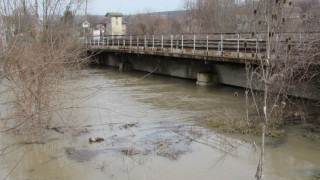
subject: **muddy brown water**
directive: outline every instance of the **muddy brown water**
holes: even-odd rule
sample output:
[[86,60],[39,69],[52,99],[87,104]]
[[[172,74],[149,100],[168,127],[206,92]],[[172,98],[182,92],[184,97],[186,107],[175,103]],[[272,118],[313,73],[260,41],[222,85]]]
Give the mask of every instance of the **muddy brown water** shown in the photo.
[[[0,178],[4,178],[10,173],[8,179],[161,179],[179,179],[192,180],[196,179],[243,180],[254,179],[259,158],[259,150],[254,147],[260,145],[260,138],[255,136],[228,134],[221,134],[212,129],[201,126],[198,122],[206,117],[224,113],[227,108],[242,111],[245,103],[242,89],[224,86],[205,87],[197,86],[194,81],[157,75],[150,75],[142,79],[147,73],[139,72],[120,72],[113,68],[96,68],[91,67],[81,71],[67,80],[66,89],[70,89],[70,93],[79,98],[76,103],[79,108],[72,110],[72,122],[77,130],[59,129],[42,132],[37,134],[43,143],[16,145],[0,156]],[[320,142],[303,137],[304,132],[298,125],[287,128],[288,135],[284,138],[267,138],[264,179],[270,180],[279,179],[301,179],[320,173]],[[3,147],[22,140],[26,135],[7,133],[0,135],[0,145]],[[102,137],[106,140],[99,143],[89,143],[89,137]],[[234,92],[239,92],[238,98],[233,96]]]

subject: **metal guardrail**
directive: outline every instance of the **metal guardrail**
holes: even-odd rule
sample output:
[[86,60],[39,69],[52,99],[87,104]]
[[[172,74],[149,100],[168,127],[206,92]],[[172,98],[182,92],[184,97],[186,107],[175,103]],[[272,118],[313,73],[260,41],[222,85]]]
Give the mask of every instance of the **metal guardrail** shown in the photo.
[[[142,52],[142,51],[157,52],[183,54],[209,56],[222,57],[245,58],[254,59],[265,54],[266,48],[265,34],[258,34],[253,37],[252,34],[211,34],[205,35],[197,34],[189,35],[147,35],[125,36],[116,36],[94,37],[86,37],[84,43],[88,46],[99,47],[97,48],[105,49],[124,50]],[[291,43],[300,45],[304,42],[314,39],[318,39],[320,38],[319,34],[311,33],[301,34],[303,33],[288,33],[281,36],[279,35],[275,35],[276,42],[277,41],[285,43],[289,38]]]

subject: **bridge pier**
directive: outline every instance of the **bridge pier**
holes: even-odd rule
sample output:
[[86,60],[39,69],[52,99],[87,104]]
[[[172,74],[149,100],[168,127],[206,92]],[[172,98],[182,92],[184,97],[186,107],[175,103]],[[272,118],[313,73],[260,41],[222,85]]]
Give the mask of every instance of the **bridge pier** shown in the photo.
[[130,63],[126,62],[119,62],[118,64],[120,72],[121,71],[131,71],[132,69],[132,67]]
[[200,85],[205,86],[214,85],[218,83],[218,76],[214,74],[210,73],[197,73],[197,84]]

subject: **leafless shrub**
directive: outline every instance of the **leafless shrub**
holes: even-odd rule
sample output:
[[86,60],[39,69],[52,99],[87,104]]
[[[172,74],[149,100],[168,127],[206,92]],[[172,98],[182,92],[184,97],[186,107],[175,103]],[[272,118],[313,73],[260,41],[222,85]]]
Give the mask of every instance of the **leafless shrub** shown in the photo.
[[[4,117],[0,119],[8,126],[9,130],[18,130],[22,128],[46,128],[52,125],[53,121],[59,119],[64,107],[61,105],[67,95],[63,94],[61,86],[69,70],[82,64],[86,59],[85,48],[79,43],[76,30],[74,26],[74,14],[81,4],[81,1],[69,1],[47,0],[42,2],[44,7],[43,12],[42,29],[40,27],[37,7],[32,4],[21,11],[19,2],[5,1],[2,5],[5,9],[0,13],[7,18],[6,27],[25,27],[16,29],[11,33],[7,32],[8,37],[8,45],[1,54],[1,64],[3,71],[1,75],[2,85],[6,86],[1,94],[12,97],[11,102],[14,108]],[[16,21],[16,19],[21,19],[24,13],[28,14],[27,21]]]
[[237,23],[235,23],[237,19],[238,13],[240,9],[237,6],[236,1],[232,0],[185,0],[185,9],[188,11],[187,14],[188,23],[187,21],[187,27],[189,27],[189,33],[222,33],[235,32],[237,27]]
[[[277,128],[283,124],[284,112],[285,106],[290,103],[292,99],[288,96],[296,96],[312,98],[317,95],[312,93],[314,89],[318,90],[319,78],[319,59],[316,57],[319,52],[318,41],[308,37],[304,32],[299,35],[305,37],[298,42],[296,37],[292,37],[292,34],[286,33],[287,24],[287,20],[292,18],[289,12],[293,5],[292,1],[259,1],[254,13],[254,20],[256,24],[255,34],[264,33],[265,44],[265,52],[260,44],[259,53],[265,54],[259,58],[261,64],[257,67],[251,69],[252,77],[255,76],[261,86],[259,93],[252,93],[256,103],[256,107],[258,112],[263,115],[262,128],[262,143],[261,158],[257,170],[256,179],[263,179],[264,141],[268,128]],[[247,80],[251,83],[255,83],[252,78]],[[314,32],[312,35],[318,36]]]
[[159,15],[152,13],[148,12],[144,14],[138,14],[133,16],[129,19],[128,26],[129,30],[129,34],[139,35],[140,34],[166,34],[168,31],[168,20],[163,17]]

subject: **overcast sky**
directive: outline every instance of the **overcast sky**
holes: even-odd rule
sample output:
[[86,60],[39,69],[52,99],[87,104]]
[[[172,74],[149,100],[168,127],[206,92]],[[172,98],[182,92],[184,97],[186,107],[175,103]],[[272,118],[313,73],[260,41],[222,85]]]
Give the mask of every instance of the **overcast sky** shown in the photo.
[[135,14],[139,12],[141,13],[146,12],[146,9],[153,12],[171,11],[184,9],[183,8],[184,0],[89,0],[88,5],[88,11],[90,14],[99,15],[104,15],[108,12],[120,12],[126,15]]

